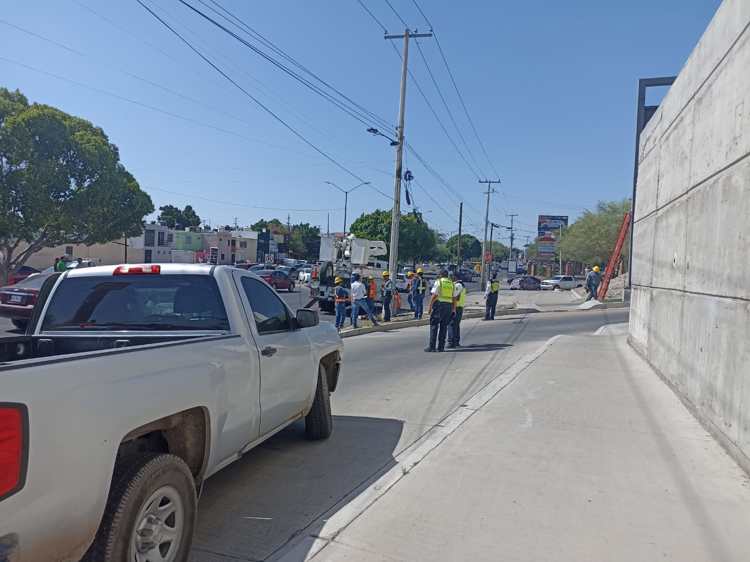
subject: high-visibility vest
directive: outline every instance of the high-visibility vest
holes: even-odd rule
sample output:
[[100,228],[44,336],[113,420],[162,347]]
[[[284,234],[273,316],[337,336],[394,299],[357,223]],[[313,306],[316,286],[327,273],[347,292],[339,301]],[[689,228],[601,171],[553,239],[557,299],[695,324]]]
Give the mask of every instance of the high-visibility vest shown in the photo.
[[439,302],[443,302],[452,303],[453,301],[454,283],[450,279],[446,278],[440,278],[438,281],[438,289],[437,294]]
[[371,279],[369,284],[369,288],[368,295],[371,300],[375,300],[375,299],[377,295],[377,290],[375,281]]
[[458,307],[463,308],[465,305],[467,291],[465,287],[461,290],[461,292],[458,299],[457,306]]
[[491,291],[492,293],[496,293],[498,292],[500,287],[500,283],[497,281],[492,281],[491,284]]

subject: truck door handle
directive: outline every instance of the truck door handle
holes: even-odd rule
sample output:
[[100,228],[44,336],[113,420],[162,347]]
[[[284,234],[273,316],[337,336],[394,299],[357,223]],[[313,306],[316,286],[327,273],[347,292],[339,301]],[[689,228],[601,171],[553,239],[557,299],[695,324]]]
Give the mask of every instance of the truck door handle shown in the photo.
[[277,352],[277,348],[269,346],[265,346],[261,351],[262,356],[270,357],[272,356]]

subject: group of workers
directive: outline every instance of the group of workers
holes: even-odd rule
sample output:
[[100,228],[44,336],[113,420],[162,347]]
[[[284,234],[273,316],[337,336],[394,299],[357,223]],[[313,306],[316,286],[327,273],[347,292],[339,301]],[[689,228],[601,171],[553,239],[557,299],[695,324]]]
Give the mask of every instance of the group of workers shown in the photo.
[[[460,347],[460,328],[466,297],[466,289],[454,274],[449,274],[447,270],[442,270],[432,287],[428,310],[430,317],[430,331],[429,344],[425,352],[444,351],[447,339],[449,348]],[[360,311],[364,312],[375,327],[379,325],[375,316],[374,303],[377,289],[373,279],[362,279],[359,273],[353,273],[350,282],[350,289],[345,288],[343,277],[337,276],[334,281],[335,285],[334,297],[335,303],[335,326],[340,331],[344,327],[347,315],[347,306],[351,305],[350,320],[352,328],[357,328]],[[427,285],[422,269],[418,268],[416,273],[407,272],[407,287],[408,301],[416,320],[422,318]],[[383,282],[380,288],[383,306],[383,322],[391,321],[391,310],[394,299],[399,299],[398,293],[388,271],[382,272]]]

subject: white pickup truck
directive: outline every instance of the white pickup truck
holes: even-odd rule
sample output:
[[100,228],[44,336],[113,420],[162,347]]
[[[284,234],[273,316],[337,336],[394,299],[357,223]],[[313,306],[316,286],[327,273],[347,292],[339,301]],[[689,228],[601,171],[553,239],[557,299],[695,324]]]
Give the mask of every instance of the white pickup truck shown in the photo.
[[294,421],[304,417],[307,438],[326,439],[333,429],[329,395],[338,384],[343,345],[332,324],[319,324],[316,310],[302,309],[293,314],[273,290],[253,273],[223,265],[143,264],[76,269],[50,277],[43,286],[26,336],[0,340],[0,561],[29,562],[84,560],[95,562],[187,561],[197,512],[197,499],[204,480]]

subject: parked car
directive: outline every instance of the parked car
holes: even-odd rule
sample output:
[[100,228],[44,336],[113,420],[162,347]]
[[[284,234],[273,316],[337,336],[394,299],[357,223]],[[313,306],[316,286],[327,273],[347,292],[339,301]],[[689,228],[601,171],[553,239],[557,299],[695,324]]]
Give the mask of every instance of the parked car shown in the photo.
[[299,270],[297,278],[298,283],[302,284],[303,283],[309,283],[311,280],[312,266],[306,265]]
[[0,288],[0,317],[9,318],[14,326],[19,329],[25,330],[34,310],[41,287],[51,274],[46,273],[32,275],[15,284]]
[[278,269],[276,270],[263,270],[254,272],[276,290],[286,290],[289,292],[293,292],[295,288],[294,281],[284,272]]
[[256,264],[248,267],[248,271],[256,272],[260,271],[269,270],[273,270],[274,268],[275,267],[271,264],[267,264],[261,263],[260,264]]
[[299,268],[296,266],[281,265],[276,268],[277,271],[281,271],[287,274],[291,280],[298,280],[298,276]]
[[557,275],[549,279],[546,279],[541,282],[541,288],[544,290],[560,290],[562,289],[567,290],[582,286],[582,282],[576,279],[572,276]]
[[524,276],[526,275],[513,278],[510,283],[510,290],[541,290],[541,281],[537,278],[533,276]]
[[39,270],[29,266],[22,266],[16,271],[10,274],[8,278],[8,285],[12,285],[16,284],[25,279],[29,276],[34,274],[39,273]]
[[295,313],[256,275],[233,267],[196,264],[145,264],[96,267],[53,274],[45,279],[28,335],[0,339],[0,427],[0,559],[21,562],[56,560],[188,560],[196,515],[198,494],[205,480],[286,426],[304,417],[307,438],[326,439],[333,431],[329,394],[337,388],[343,345],[332,323],[320,323],[315,310],[301,309]]

